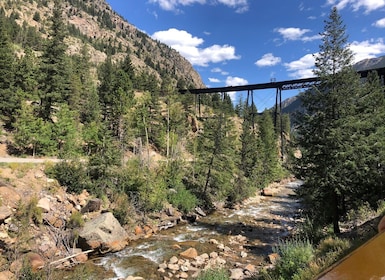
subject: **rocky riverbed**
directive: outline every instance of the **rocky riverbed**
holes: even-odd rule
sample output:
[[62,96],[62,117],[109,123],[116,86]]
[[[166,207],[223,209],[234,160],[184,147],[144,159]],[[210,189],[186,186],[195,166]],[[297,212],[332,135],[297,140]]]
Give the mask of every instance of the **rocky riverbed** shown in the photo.
[[133,242],[125,249],[117,253],[107,255],[96,262],[115,275],[109,279],[189,279],[197,277],[202,270],[221,267],[228,270],[231,275],[231,279],[244,279],[258,272],[261,268],[274,262],[275,257],[272,253],[272,247],[281,239],[291,234],[297,223],[298,212],[300,208],[298,202],[294,197],[294,190],[301,182],[296,181],[273,185],[264,191],[264,195],[257,195],[247,200],[242,204],[233,209],[222,208],[205,217],[201,217],[193,223],[180,224],[174,227]]

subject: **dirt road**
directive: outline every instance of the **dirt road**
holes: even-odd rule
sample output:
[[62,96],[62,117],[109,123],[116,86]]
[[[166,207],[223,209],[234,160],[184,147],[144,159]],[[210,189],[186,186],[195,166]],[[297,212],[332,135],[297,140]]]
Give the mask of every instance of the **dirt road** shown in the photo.
[[62,159],[50,158],[46,158],[42,159],[38,158],[26,158],[8,157],[0,157],[0,163],[35,163],[54,162],[60,162],[61,160]]

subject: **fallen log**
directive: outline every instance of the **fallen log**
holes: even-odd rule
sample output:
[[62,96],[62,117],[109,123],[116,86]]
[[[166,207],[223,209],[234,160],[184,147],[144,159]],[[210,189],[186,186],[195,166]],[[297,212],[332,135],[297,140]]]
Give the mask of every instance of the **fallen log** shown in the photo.
[[67,260],[82,254],[87,254],[94,251],[93,249],[85,251],[84,251],[74,254],[58,260],[52,261],[54,262],[49,263],[49,265],[60,263]]

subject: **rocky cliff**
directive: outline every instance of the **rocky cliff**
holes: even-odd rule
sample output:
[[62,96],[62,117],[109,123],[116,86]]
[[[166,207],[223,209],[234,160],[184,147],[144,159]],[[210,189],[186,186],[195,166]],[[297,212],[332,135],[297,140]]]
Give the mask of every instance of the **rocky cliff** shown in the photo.
[[[91,57],[91,61],[97,65],[105,60],[109,53],[114,61],[122,60],[126,55],[130,55],[131,60],[138,72],[145,71],[156,75],[160,82],[166,76],[174,78],[180,85],[196,87],[203,87],[204,85],[199,75],[188,61],[175,50],[162,43],[154,40],[149,36],[141,31],[118,14],[103,0],[64,0],[58,1],[61,5],[64,21],[68,28],[68,35],[66,39],[69,54],[79,53],[82,48],[83,42],[87,44]],[[14,0],[12,1],[0,1],[0,9],[3,8],[7,16],[13,16],[20,26],[33,26],[42,36],[46,38],[54,5],[54,0]]]

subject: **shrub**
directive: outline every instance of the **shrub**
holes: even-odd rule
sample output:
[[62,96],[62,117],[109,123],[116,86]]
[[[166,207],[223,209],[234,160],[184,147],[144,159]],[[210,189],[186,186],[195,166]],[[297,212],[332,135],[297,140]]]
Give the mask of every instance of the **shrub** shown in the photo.
[[323,232],[321,227],[313,220],[308,217],[306,217],[304,221],[300,224],[299,229],[299,234],[300,238],[304,239],[308,239],[311,243],[316,244],[323,238],[325,237],[325,233]]
[[119,192],[117,192],[112,196],[113,202],[112,200],[113,206],[113,214],[119,222],[120,224],[124,225],[129,223],[132,217],[134,210],[132,206],[131,204],[130,206],[129,200],[127,194]]
[[68,222],[68,227],[73,228],[80,227],[84,225],[84,220],[81,213],[77,211],[76,211],[71,214],[71,215]]
[[15,215],[22,223],[27,224],[32,221],[36,224],[41,224],[42,222],[42,209],[38,207],[37,206],[38,201],[37,197],[33,196],[27,204],[20,202],[17,207]]
[[308,240],[304,240],[294,239],[292,240],[284,241],[279,243],[273,250],[280,255],[280,257],[274,269],[269,272],[270,278],[265,276],[265,279],[278,279],[282,280],[295,279],[302,279],[298,278],[301,273],[309,264],[314,258],[314,250],[312,245]]
[[217,269],[211,269],[203,271],[198,277],[197,280],[229,280],[230,278],[228,273],[225,269],[221,268]]
[[320,257],[328,255],[332,255],[332,256],[336,257],[344,251],[350,248],[351,244],[349,240],[343,239],[337,237],[335,238],[331,237],[327,237],[321,241],[317,247],[317,253]]
[[89,185],[89,179],[87,175],[86,168],[80,162],[76,162],[72,161],[72,162],[63,161],[51,167],[46,169],[47,175],[52,176],[61,184],[59,185],[65,186],[69,192],[81,193],[83,189],[88,189]]
[[169,193],[168,198],[169,202],[183,212],[187,213],[196,207],[198,203],[198,201],[197,197],[188,190],[182,187],[179,187],[178,189]]

